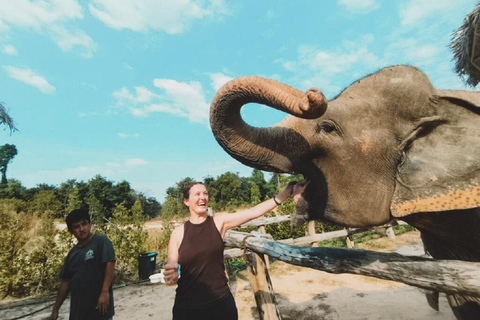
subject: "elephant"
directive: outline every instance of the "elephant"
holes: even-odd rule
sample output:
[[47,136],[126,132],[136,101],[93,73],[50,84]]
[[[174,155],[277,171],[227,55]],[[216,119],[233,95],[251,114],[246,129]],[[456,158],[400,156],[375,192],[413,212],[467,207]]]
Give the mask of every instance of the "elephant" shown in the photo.
[[[298,226],[309,220],[327,221],[344,227],[368,227],[382,225],[394,219],[402,220],[420,230],[425,249],[433,258],[480,262],[480,93],[467,91],[439,90],[433,87],[427,76],[415,67],[395,64],[358,80],[328,102],[320,90],[314,88],[303,92],[288,85],[265,78],[250,76],[233,79],[218,90],[211,104],[210,123],[215,139],[228,154],[245,165],[270,172],[300,174],[304,175],[303,190],[295,207],[291,224]],[[281,122],[266,128],[253,127],[245,123],[240,114],[241,107],[248,103],[259,103],[289,113]],[[457,319],[480,319],[480,299],[468,296],[446,295]]]

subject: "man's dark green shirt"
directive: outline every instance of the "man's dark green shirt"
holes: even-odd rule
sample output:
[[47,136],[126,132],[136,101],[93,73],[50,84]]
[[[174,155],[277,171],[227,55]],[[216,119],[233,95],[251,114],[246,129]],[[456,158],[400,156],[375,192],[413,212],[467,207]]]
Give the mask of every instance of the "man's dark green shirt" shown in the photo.
[[105,235],[99,234],[94,234],[91,240],[83,247],[76,245],[70,250],[66,258],[60,273],[60,278],[70,280],[70,293],[71,297],[70,310],[70,320],[103,320],[110,319],[114,314],[113,291],[111,285],[109,289],[110,295],[110,302],[108,310],[106,314],[100,315],[97,307],[98,299],[102,289],[105,272],[105,267],[107,262],[115,261],[115,255],[113,246],[111,242]]

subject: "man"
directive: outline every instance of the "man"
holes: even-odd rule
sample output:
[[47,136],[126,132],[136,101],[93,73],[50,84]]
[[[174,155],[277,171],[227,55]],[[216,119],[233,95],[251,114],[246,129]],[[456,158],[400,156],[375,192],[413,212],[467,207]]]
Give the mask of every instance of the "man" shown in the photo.
[[115,255],[112,243],[105,235],[92,233],[90,217],[88,211],[80,209],[75,209],[66,218],[68,230],[74,235],[78,242],[69,252],[60,273],[61,282],[56,301],[52,309],[51,319],[58,320],[58,311],[70,291],[71,292],[70,315],[69,320],[107,320],[112,318],[114,314],[112,283],[115,265]]

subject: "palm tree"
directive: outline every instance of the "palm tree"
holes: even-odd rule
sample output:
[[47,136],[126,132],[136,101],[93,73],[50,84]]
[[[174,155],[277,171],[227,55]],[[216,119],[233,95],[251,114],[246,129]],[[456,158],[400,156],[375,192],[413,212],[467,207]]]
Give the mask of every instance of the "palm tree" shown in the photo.
[[0,124],[4,124],[6,126],[10,129],[10,132],[12,132],[17,130],[14,123],[13,119],[9,116],[6,109],[0,101]]

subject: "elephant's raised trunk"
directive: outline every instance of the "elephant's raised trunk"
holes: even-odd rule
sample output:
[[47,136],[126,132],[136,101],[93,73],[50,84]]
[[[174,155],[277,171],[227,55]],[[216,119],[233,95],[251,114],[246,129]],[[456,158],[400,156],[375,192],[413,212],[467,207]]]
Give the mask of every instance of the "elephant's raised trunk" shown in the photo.
[[310,89],[304,92],[273,80],[251,76],[234,79],[223,86],[217,93],[213,100],[210,111],[210,121],[213,133],[221,146],[234,158],[245,164],[259,169],[277,172],[292,172],[297,155],[302,153],[296,151],[309,148],[307,142],[292,129],[288,127],[285,121],[272,127],[266,128],[255,128],[245,123],[241,117],[240,112],[241,107],[248,103],[256,103],[263,104],[288,113],[299,118],[314,119],[323,115],[327,107],[327,101],[322,92],[316,89]]

